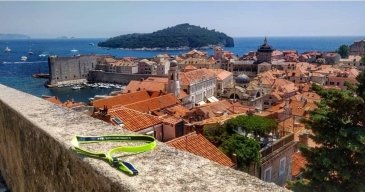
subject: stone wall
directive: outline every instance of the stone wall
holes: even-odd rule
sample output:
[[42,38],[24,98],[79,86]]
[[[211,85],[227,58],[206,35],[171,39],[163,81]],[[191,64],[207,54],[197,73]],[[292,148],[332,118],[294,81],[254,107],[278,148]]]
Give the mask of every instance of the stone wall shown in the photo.
[[96,65],[97,64],[99,59],[106,56],[92,55],[84,55],[80,56],[70,57],[66,57],[50,56],[48,59],[49,70],[50,76],[48,85],[54,85],[60,83],[58,82],[77,80],[82,79],[86,79],[89,71],[95,69]]
[[[0,85],[0,171],[10,189],[15,192],[20,191],[271,191],[284,191],[286,190],[271,183],[267,183],[249,175],[220,165],[203,158],[171,148],[162,143],[158,143],[156,149],[151,152],[121,157],[122,159],[131,163],[141,172],[138,176],[131,177],[115,169],[104,161],[80,156],[72,151],[70,141],[74,135],[131,134],[125,130],[71,110],[62,108],[37,97]],[[95,149],[106,151],[106,145],[95,145]]]
[[139,74],[126,74],[118,73],[106,72],[98,70],[93,70],[89,72],[88,81],[95,82],[103,82],[112,83],[127,84],[132,80],[138,80],[145,79],[149,77],[167,77],[163,75]]

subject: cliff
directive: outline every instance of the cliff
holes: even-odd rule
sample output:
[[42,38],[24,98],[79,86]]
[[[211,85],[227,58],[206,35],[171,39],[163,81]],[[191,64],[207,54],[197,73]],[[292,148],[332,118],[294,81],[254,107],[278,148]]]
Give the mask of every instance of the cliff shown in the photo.
[[197,26],[191,25],[186,23],[178,25],[157,31],[152,33],[144,34],[140,34],[136,33],[132,34],[122,35],[116,37],[110,38],[103,42],[98,43],[98,46],[104,47],[119,48],[128,48],[132,49],[143,48],[182,48],[180,47],[196,48],[208,46],[213,45],[222,45],[228,47],[233,47],[234,43],[233,39],[225,34],[214,30],[210,30]]

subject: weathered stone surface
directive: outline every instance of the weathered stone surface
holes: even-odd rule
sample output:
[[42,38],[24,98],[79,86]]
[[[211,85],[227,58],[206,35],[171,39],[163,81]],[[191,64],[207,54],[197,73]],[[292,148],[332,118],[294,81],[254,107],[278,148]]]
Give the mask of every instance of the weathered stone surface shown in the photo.
[[[160,142],[154,151],[140,154],[122,157],[122,159],[133,164],[140,172],[139,176],[131,177],[115,169],[105,162],[97,159],[82,157],[70,150],[70,140],[75,135],[101,135],[122,133],[131,133],[125,130],[110,125],[77,112],[59,107],[37,97],[0,85],[0,170],[9,188],[14,191],[151,191],[285,191],[286,190],[271,183],[267,183],[246,174],[217,164],[192,154],[176,150]],[[106,146],[94,145],[100,150],[105,150]]]

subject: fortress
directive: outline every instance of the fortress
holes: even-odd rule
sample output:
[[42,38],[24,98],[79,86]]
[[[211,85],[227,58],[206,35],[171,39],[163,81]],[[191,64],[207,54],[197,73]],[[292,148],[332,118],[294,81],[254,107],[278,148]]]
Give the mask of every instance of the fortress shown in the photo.
[[96,65],[101,62],[101,59],[107,57],[111,57],[106,55],[81,55],[83,56],[68,57],[50,56],[48,59],[49,71],[50,75],[48,83],[49,87],[60,85],[60,84],[77,83],[85,82],[88,77],[89,71],[95,69]]

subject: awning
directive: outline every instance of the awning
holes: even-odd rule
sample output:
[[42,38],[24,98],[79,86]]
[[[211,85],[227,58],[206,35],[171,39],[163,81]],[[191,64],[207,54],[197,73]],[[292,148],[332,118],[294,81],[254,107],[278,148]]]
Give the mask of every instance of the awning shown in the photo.
[[213,96],[206,99],[208,100],[208,101],[212,103],[215,102],[220,101],[218,99]]
[[197,105],[203,105],[207,104],[203,101],[201,101],[197,103],[199,104]]

